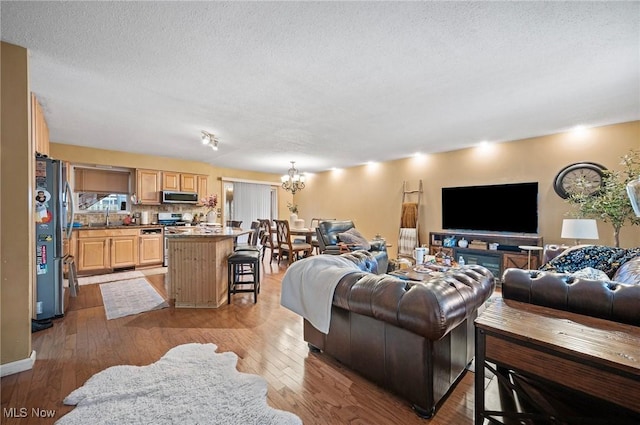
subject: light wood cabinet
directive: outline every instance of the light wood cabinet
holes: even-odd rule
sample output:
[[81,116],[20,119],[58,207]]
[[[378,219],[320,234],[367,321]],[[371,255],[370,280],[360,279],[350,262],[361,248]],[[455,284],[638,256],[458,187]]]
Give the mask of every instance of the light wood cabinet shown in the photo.
[[196,175],[192,174],[167,171],[162,171],[162,190],[169,191],[175,191],[195,193],[197,192],[196,179]]
[[[138,264],[138,239],[139,229],[97,229],[93,230],[82,230],[78,231],[77,240],[77,260],[76,260],[78,272],[92,271],[114,269],[128,267],[132,267]],[[157,263],[161,263],[162,259],[158,259]]]
[[109,260],[109,238],[105,237],[99,237],[93,238],[90,237],[86,238],[78,238],[78,253],[77,264],[78,272],[108,269],[110,265]]
[[112,237],[110,241],[110,269],[136,266],[137,260],[137,236],[120,236],[116,237]]
[[139,237],[138,260],[139,265],[159,264],[163,262],[164,248],[163,244],[164,240],[163,235],[161,234],[147,235],[142,235]]
[[76,167],[74,171],[74,190],[84,192],[109,193],[129,193],[129,187],[130,173],[123,171],[117,171],[89,168],[82,168]]
[[209,195],[208,190],[208,176],[204,175],[197,175],[196,178],[198,200],[201,201],[207,197]]
[[162,190],[169,191],[180,191],[180,174],[176,172],[162,171]]
[[136,169],[136,195],[139,204],[156,205],[160,205],[160,193],[162,180],[162,172],[158,170],[154,170]]
[[204,236],[176,237],[168,237],[168,255],[169,297],[175,299],[175,308],[216,308],[224,304],[227,299],[227,258],[233,251],[233,238],[226,235],[211,235]]
[[49,138],[49,130],[41,106],[33,92],[31,95],[31,124],[32,142],[35,146],[35,152],[44,156],[49,156],[49,147],[50,143]]
[[180,191],[187,192],[196,193],[197,191],[196,175],[190,174],[186,174],[182,173],[180,176]]

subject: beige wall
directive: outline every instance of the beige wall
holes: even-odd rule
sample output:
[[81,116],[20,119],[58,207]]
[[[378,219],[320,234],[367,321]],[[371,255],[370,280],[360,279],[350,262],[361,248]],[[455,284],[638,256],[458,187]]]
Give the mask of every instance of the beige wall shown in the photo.
[[[222,177],[228,177],[248,180],[276,182],[280,181],[280,175],[233,169],[216,167],[203,162],[191,161],[162,157],[90,148],[52,142],[50,152],[51,157],[73,163],[107,165],[129,168],[141,168],[209,175],[208,182],[209,193],[218,195],[218,206],[222,208]],[[279,216],[288,218],[287,202],[292,200],[291,194],[280,189],[278,194],[279,204]]]
[[28,60],[27,49],[2,42],[0,46],[1,54],[1,119],[0,200],[1,209],[0,222],[0,279],[1,331],[0,365],[27,359],[31,354],[31,321],[33,302],[32,287],[34,280],[35,266],[33,253],[35,249],[34,228],[32,219],[33,205],[32,206],[34,179],[34,152],[30,139],[30,98],[28,78]]
[[[379,232],[394,247],[390,248],[392,258],[396,256],[397,237],[399,229],[403,181],[408,181],[415,187],[419,179],[423,180],[424,192],[422,197],[419,222],[421,242],[428,243],[428,231],[441,231],[441,187],[539,181],[539,232],[545,243],[572,243],[560,238],[562,220],[570,209],[569,205],[554,193],[553,181],[559,170],[572,163],[582,161],[598,162],[610,169],[620,169],[620,157],[631,150],[640,148],[640,121],[589,129],[580,134],[570,132],[480,147],[427,155],[419,158],[411,158],[321,173],[309,177],[306,188],[295,195],[295,201],[299,206],[299,216],[308,222],[314,217],[335,217],[339,219],[353,219],[360,230],[369,238]],[[640,246],[640,226],[622,228],[620,242],[621,247]],[[490,214],[493,208],[508,208],[518,215],[518,207],[505,200],[502,205],[469,205],[469,214]],[[611,225],[599,221],[600,244],[613,245],[613,231]]]

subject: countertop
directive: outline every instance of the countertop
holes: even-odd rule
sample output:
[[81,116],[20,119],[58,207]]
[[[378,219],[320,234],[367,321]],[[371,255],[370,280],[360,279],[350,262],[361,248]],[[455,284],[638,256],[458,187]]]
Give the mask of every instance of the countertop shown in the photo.
[[172,228],[168,228],[164,235],[170,238],[181,238],[200,237],[221,238],[236,237],[250,233],[254,230],[249,229],[245,230],[227,228],[199,227],[176,227]]
[[99,225],[86,226],[74,227],[74,231],[77,230],[94,230],[117,229],[135,229],[158,228],[164,228],[164,226],[160,224],[139,225],[137,224],[127,225],[121,224],[123,225],[113,225],[105,226],[107,225],[97,226]]

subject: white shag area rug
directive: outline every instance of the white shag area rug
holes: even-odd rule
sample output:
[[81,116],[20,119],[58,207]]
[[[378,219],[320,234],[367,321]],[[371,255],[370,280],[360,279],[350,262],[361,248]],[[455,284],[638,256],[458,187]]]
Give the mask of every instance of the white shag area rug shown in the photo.
[[302,425],[301,419],[292,413],[272,408],[266,403],[267,383],[261,376],[236,371],[237,357],[233,352],[216,353],[216,344],[189,343],[172,348],[157,362],[147,366],[113,366],[94,375],[81,387],[75,390],[64,399],[64,404],[77,406],[73,410],[58,420],[55,425],[142,424],[178,424],[182,425],[197,424],[252,425]]
[[126,316],[168,307],[168,304],[145,278],[136,278],[138,279],[124,280],[101,284],[100,285],[107,320],[114,319]]

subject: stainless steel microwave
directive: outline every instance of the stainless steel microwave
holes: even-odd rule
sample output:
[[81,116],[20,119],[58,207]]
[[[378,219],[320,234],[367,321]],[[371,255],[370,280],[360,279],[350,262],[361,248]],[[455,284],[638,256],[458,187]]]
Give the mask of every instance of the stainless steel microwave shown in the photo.
[[197,193],[184,192],[166,191],[162,191],[162,203],[177,203],[196,204],[198,201],[198,197]]

